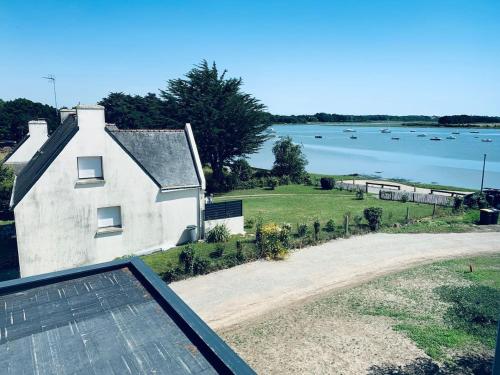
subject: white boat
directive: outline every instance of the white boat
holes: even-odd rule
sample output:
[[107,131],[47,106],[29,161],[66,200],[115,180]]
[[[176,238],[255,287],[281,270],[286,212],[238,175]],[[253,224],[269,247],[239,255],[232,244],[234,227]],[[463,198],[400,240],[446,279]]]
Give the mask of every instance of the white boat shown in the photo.
[[345,132],[352,132],[350,133],[355,132],[357,131],[351,128],[349,128],[347,129],[342,130]]
[[391,133],[391,130],[387,128],[383,128],[385,129],[381,129],[381,133]]
[[428,136],[424,133],[416,135],[419,137],[424,137]]
[[449,136],[445,138],[448,139],[453,140],[457,138],[454,136]]
[[475,134],[479,133],[479,131],[475,130],[474,131],[470,131],[470,133]]
[[483,139],[480,141],[485,142],[489,143],[494,141],[493,140],[488,138],[487,139]]

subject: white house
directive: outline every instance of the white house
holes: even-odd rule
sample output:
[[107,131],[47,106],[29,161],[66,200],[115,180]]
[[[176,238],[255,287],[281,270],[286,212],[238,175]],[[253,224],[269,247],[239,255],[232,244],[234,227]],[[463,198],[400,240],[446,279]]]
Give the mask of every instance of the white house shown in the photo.
[[197,237],[201,232],[205,182],[194,138],[189,124],[182,130],[120,130],[114,126],[105,124],[104,110],[102,106],[79,106],[74,110],[66,110],[61,113],[62,123],[54,132],[16,178],[10,205],[14,211],[21,277],[28,276],[111,260],[125,255],[145,253],[168,248],[188,241],[190,232],[186,228],[191,225],[197,227]]
[[28,122],[28,133],[23,138],[6,157],[3,162],[3,164],[12,166],[17,175],[25,165],[30,161],[35,154],[48,139],[47,121],[43,120],[34,120]]

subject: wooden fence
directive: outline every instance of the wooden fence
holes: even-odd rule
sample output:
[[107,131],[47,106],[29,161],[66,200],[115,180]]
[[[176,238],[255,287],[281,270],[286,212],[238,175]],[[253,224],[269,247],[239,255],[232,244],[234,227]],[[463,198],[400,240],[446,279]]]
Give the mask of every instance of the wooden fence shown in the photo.
[[453,198],[449,196],[430,194],[417,193],[404,191],[388,190],[379,190],[379,198],[383,200],[404,201],[429,204],[434,204],[442,206],[453,206]]
[[361,185],[354,184],[342,182],[335,182],[335,186],[333,186],[337,189],[341,189],[351,191],[361,191],[365,192],[365,186]]

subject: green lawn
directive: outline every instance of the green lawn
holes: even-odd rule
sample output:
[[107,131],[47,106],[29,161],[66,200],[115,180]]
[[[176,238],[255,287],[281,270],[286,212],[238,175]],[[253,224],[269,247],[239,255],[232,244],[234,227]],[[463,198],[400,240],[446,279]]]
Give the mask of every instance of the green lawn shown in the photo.
[[[365,193],[365,200],[357,200],[354,193],[346,191],[332,190],[322,190],[315,186],[295,185],[278,186],[274,191],[260,188],[245,190],[238,190],[215,197],[216,202],[234,199],[243,199],[244,218],[254,218],[261,217],[264,222],[291,223],[293,228],[298,223],[304,222],[311,224],[316,217],[324,225],[329,219],[333,219],[337,224],[341,226],[345,214],[350,212],[351,222],[355,216],[363,216],[363,210],[367,207],[373,206],[382,207],[384,211],[382,223],[389,226],[397,222],[405,222],[407,206],[410,210],[410,216],[413,220],[431,216],[433,209],[431,205],[412,203],[404,203],[380,200]],[[441,209],[441,211],[449,212],[449,210]]]

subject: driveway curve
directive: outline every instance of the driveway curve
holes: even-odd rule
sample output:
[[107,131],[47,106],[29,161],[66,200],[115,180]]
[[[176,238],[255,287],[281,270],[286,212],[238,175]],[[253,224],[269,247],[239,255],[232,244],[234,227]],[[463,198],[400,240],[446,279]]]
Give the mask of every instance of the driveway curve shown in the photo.
[[443,259],[488,253],[500,253],[500,232],[483,233],[417,234],[385,234],[379,233],[337,240],[293,252],[285,261],[257,261],[232,268],[170,284],[173,289],[190,306],[214,329],[225,328],[269,311],[316,295],[328,290],[353,286],[385,274],[398,271],[415,265]]

